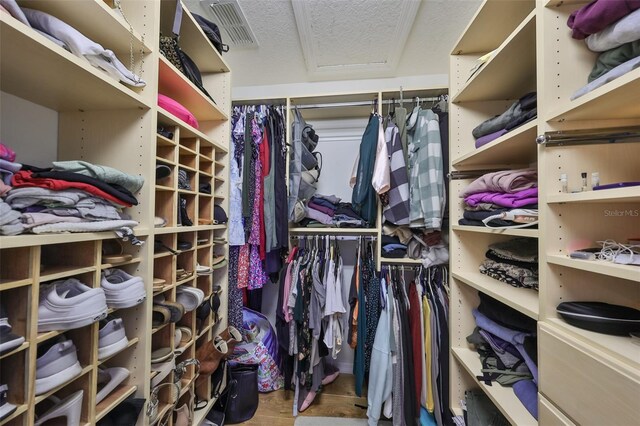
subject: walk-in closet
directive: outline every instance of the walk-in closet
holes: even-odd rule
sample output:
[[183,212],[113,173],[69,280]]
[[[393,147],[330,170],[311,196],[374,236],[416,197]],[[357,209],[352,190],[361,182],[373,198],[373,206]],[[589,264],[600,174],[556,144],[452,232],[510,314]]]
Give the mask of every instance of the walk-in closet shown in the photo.
[[281,426],[530,426],[631,426],[640,423],[640,0],[0,0],[0,426],[218,426],[234,424]]

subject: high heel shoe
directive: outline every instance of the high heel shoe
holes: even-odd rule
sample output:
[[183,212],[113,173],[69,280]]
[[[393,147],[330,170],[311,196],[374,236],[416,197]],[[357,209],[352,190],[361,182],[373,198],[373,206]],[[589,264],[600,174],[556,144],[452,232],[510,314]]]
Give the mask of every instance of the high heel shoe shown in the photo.
[[82,409],[83,391],[81,390],[66,397],[65,399],[61,400],[53,396],[49,398],[53,400],[57,403],[45,413],[37,418],[34,426],[38,426],[47,421],[55,418],[66,417],[67,421],[66,426],[79,426]]
[[229,356],[233,354],[235,346],[243,341],[242,334],[234,326],[229,326],[226,330],[222,331],[218,337],[227,343]]

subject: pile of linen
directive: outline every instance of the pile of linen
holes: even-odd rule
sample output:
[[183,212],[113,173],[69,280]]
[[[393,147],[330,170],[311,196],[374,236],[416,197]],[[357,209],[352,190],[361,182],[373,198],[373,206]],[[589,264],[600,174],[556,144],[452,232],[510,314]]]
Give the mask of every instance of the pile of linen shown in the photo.
[[361,216],[355,212],[351,203],[343,203],[339,198],[334,195],[325,195],[317,194],[305,204],[304,218],[298,224],[303,227],[319,227],[360,228],[365,227],[365,223]]
[[479,148],[517,128],[533,120],[537,117],[537,95],[534,91],[525,95],[510,106],[508,110],[501,114],[485,121],[472,130],[472,134],[476,140],[475,143],[476,148]]
[[532,288],[538,291],[538,249],[537,240],[532,238],[517,238],[510,240],[491,244],[485,255],[486,259],[480,264],[479,269],[481,273],[498,280],[516,287]]
[[[1,156],[3,184],[0,189],[3,199],[0,209],[0,234],[5,235],[15,235],[24,232],[40,233],[61,232],[95,232],[131,228],[139,224],[123,212],[124,208],[139,204],[135,196],[144,183],[143,177],[129,175],[111,167],[96,165],[83,161],[61,161],[53,163],[53,167],[46,169],[15,163]],[[7,147],[1,146],[7,152]]]
[[584,39],[587,46],[591,51],[600,53],[588,78],[588,84],[580,89],[572,95],[571,100],[576,99],[633,70],[640,67],[640,0],[613,1],[607,0],[595,0],[572,13],[569,18],[567,24],[572,30],[572,38],[580,40]]
[[[519,169],[502,171],[485,174],[471,183],[460,193],[460,197],[464,199],[464,209],[463,218],[459,219],[459,224],[469,226],[483,226],[498,227],[521,226],[513,220],[505,220],[499,217],[511,212],[522,219],[523,225],[534,225],[536,221],[538,205],[537,171],[533,169]],[[485,220],[491,218],[490,222]]]

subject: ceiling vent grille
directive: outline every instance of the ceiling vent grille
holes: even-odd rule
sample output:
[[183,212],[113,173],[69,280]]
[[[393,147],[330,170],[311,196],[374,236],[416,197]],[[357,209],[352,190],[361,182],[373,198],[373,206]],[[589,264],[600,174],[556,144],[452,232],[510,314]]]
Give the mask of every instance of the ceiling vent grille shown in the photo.
[[209,5],[214,17],[214,22],[227,33],[228,39],[222,39],[235,47],[253,48],[257,48],[258,44],[255,36],[237,0],[216,0],[212,2],[209,0]]

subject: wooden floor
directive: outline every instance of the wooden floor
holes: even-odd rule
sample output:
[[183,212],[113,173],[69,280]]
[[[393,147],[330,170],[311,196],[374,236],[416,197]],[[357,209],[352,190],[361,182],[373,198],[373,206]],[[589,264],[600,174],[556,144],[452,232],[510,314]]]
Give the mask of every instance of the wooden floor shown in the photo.
[[[354,376],[342,374],[331,384],[323,387],[322,392],[316,396],[314,403],[299,416],[317,416],[359,418],[366,418],[366,408],[358,408],[355,404],[367,407],[366,393],[360,398],[355,395],[354,386]],[[294,395],[292,391],[279,390],[274,392],[260,395],[259,407],[255,416],[249,421],[243,424],[259,426],[294,426],[295,419],[292,414],[293,400]]]

